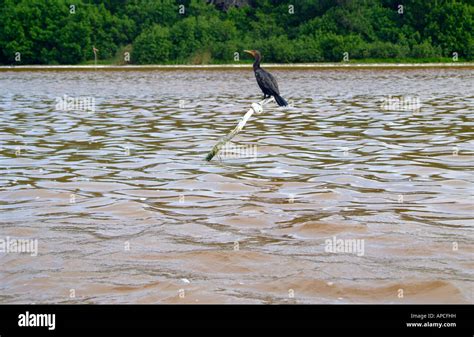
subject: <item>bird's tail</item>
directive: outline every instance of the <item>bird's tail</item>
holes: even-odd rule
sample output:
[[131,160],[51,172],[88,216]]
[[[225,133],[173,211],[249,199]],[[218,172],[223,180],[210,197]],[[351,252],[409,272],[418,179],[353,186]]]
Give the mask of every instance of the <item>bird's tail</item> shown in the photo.
[[287,106],[288,104],[286,100],[282,97],[280,95],[276,95],[275,93],[274,97],[276,101],[279,106]]

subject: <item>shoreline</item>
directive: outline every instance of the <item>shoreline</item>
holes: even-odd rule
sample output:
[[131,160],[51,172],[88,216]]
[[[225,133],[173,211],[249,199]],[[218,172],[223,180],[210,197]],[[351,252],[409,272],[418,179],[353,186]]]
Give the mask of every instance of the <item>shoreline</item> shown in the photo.
[[[208,70],[231,69],[244,69],[253,67],[251,63],[247,64],[220,64],[198,65],[38,65],[0,66],[0,71],[31,71],[54,70],[150,70],[179,70],[183,69],[190,70]],[[449,63],[306,63],[280,64],[268,63],[263,66],[267,68],[282,69],[362,69],[385,68],[403,69],[420,68],[474,68],[474,62],[451,62]]]

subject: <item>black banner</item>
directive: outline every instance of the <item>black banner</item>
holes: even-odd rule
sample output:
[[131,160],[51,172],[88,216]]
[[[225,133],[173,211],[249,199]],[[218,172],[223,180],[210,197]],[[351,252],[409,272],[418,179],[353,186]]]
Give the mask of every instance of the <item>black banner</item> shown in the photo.
[[21,336],[462,336],[472,337],[474,333],[473,310],[472,305],[233,305],[29,305],[2,305],[0,309],[0,337]]

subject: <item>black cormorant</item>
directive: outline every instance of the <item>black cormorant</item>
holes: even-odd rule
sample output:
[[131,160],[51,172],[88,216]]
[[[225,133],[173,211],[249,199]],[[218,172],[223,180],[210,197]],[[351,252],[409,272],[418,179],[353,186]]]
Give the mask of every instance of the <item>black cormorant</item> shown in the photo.
[[274,77],[264,69],[260,67],[261,55],[259,51],[255,50],[244,50],[244,52],[251,54],[255,59],[253,66],[254,73],[258,84],[264,94],[264,99],[268,97],[273,96],[280,107],[281,106],[287,106],[288,104],[285,99],[280,96],[278,85]]

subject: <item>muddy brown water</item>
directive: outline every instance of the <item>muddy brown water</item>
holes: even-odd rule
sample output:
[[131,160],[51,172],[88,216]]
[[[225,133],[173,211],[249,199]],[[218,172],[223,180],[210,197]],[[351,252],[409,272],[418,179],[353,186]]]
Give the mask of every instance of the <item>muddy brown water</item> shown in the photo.
[[[390,69],[272,70],[280,82],[281,93],[294,106],[284,110],[269,104],[261,115],[253,116],[232,144],[254,151],[252,155],[220,156],[209,163],[203,160],[218,138],[230,131],[252,103],[262,98],[250,69],[235,70],[111,71],[2,71],[0,77],[0,240],[25,239],[37,240],[39,254],[0,252],[0,303],[473,303],[474,150],[474,69]],[[65,95],[78,99],[93,97],[96,111],[57,109],[57,98]],[[327,239],[358,243],[360,250],[329,251]],[[421,106],[382,106],[392,96]]]

